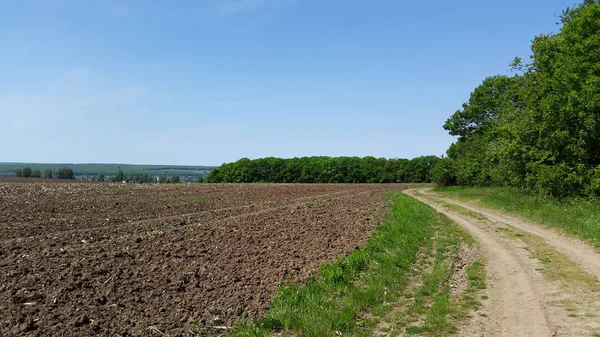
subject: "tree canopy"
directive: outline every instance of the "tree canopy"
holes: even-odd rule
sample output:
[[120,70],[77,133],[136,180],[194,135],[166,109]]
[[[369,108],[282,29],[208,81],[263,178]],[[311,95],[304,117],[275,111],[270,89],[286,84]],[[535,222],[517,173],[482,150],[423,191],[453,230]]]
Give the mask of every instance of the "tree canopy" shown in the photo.
[[363,158],[355,157],[307,157],[286,159],[270,157],[252,160],[243,158],[235,162],[221,165],[210,172],[204,181],[208,183],[254,183],[258,182],[273,183],[391,183],[414,182],[430,182],[429,171],[440,158],[433,156],[425,156],[412,159],[396,159],[376,158],[368,156]]
[[448,157],[433,172],[435,181],[442,184],[511,186],[523,188],[559,198],[576,195],[599,196],[600,192],[600,6],[599,0],[587,0],[582,4],[565,10],[561,16],[562,27],[558,33],[551,35],[539,35],[532,42],[531,64],[523,64],[522,59],[516,58],[512,65],[519,73],[513,76],[494,76],[486,78],[472,93],[467,103],[447,120],[443,127],[452,135],[459,137],[447,152]]

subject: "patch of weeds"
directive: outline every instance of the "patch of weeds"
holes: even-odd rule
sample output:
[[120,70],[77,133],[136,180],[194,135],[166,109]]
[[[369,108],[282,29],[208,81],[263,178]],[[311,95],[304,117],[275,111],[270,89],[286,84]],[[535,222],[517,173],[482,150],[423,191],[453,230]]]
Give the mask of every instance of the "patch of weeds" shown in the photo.
[[429,195],[423,194],[419,195],[429,200],[437,203],[441,205],[450,210],[454,211],[458,213],[483,222],[489,222],[489,219],[485,216],[479,213],[470,210],[460,206],[445,201],[436,197]]
[[[451,259],[457,254],[461,244],[474,239],[459,227],[445,218],[448,222],[443,226],[438,227],[434,240],[435,247],[428,247],[421,252],[424,257],[415,267],[415,276],[421,275],[421,280],[416,288],[411,292],[402,294],[410,302],[405,304],[397,303],[397,308],[393,320],[397,327],[401,327],[397,334],[403,331],[408,335],[415,334],[423,334],[429,336],[449,336],[456,332],[455,321],[468,318],[467,311],[471,310],[472,306],[464,305],[460,300],[453,300],[449,285],[451,275],[449,267]],[[475,264],[470,268],[472,296],[485,282],[485,275],[479,265]],[[431,264],[431,269],[425,266]],[[466,236],[466,240],[462,239]]]
[[466,269],[468,284],[466,289],[460,299],[458,305],[463,308],[463,312],[477,310],[481,305],[481,300],[489,299],[484,295],[477,299],[476,293],[486,288],[486,279],[485,266],[483,262],[478,260],[470,264]]
[[194,240],[196,238],[196,234],[189,234],[188,237],[189,240]]
[[594,292],[600,293],[600,282],[594,277],[585,272],[574,262],[565,255],[559,252],[554,248],[548,244],[540,237],[526,232],[510,226],[504,233],[507,237],[520,240],[528,246],[531,253],[531,257],[537,259],[546,267],[538,269],[548,281],[559,281],[568,286],[574,283],[581,285]]
[[7,223],[0,223],[0,230],[7,229],[9,228],[9,224]]
[[406,334],[410,335],[414,335],[418,334],[423,333],[423,329],[422,327],[414,326],[412,327],[407,327],[405,330]]
[[437,192],[449,197],[459,200],[472,202],[487,207],[495,208],[526,219],[537,222],[545,226],[560,229],[569,234],[586,240],[600,252],[600,199],[590,200],[575,198],[561,201],[528,193],[522,190],[510,188],[451,187],[433,189]]

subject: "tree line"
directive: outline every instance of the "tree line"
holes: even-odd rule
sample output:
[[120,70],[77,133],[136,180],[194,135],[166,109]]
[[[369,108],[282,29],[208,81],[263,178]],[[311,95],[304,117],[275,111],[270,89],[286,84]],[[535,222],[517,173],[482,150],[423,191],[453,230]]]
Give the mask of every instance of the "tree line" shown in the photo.
[[515,72],[513,76],[494,76],[486,78],[472,93],[468,101],[446,121],[443,127],[459,139],[447,149],[447,157],[440,161],[432,171],[433,180],[441,185],[508,186],[526,189],[541,194],[560,198],[574,196],[600,196],[600,0],[586,0],[582,4],[566,9],[560,17],[560,31],[555,34],[537,36],[532,42],[530,64],[517,57],[510,65]]
[[318,156],[286,159],[271,157],[251,160],[247,158],[243,158],[235,162],[224,164],[212,170],[204,180],[208,183],[410,183],[430,182],[429,170],[441,159],[435,156],[424,156],[412,159],[392,159],[368,157],[361,158],[357,157],[332,157]]
[[35,178],[40,178],[51,179],[55,177],[59,179],[75,179],[74,176],[73,170],[68,168],[59,168],[55,175],[51,169],[47,169],[42,173],[40,169],[33,169],[30,167],[24,167],[24,168],[16,170],[16,177]]

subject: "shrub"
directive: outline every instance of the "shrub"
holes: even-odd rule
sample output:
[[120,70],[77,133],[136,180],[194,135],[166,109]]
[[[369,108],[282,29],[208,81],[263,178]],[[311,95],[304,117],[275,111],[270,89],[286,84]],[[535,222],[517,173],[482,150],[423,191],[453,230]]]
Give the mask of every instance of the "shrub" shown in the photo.
[[534,172],[526,177],[526,181],[530,187],[543,195],[548,195],[557,198],[562,198],[575,195],[579,193],[583,185],[583,175],[579,172],[581,168],[575,169],[566,165],[564,162],[556,165],[532,165]]
[[430,172],[432,182],[436,183],[439,186],[448,186],[456,184],[456,174],[454,168],[454,164],[451,158],[443,158],[436,163],[433,167]]
[[586,194],[590,196],[591,197],[596,196],[600,196],[600,165],[598,166],[597,166],[589,172],[589,181],[585,188],[586,192]]
[[68,168],[60,168],[57,175],[59,179],[74,179],[74,174],[72,169]]

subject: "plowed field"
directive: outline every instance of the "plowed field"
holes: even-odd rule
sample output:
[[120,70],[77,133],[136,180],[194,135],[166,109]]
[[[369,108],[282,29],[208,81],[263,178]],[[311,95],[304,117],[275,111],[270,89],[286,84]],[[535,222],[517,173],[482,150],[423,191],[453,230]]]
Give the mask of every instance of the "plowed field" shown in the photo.
[[223,334],[241,317],[259,317],[265,313],[278,285],[291,279],[302,281],[321,263],[344,255],[362,245],[380,220],[386,191],[406,187],[402,185],[146,185],[0,182],[0,335],[83,336],[188,335],[191,327],[195,334],[210,336]]

